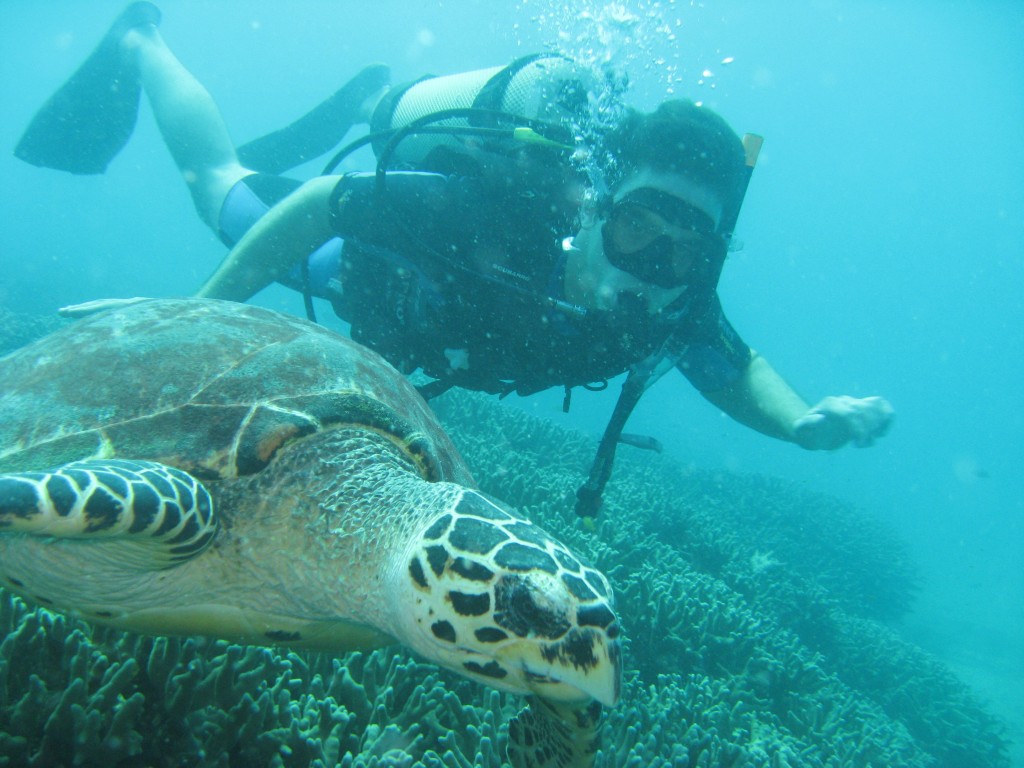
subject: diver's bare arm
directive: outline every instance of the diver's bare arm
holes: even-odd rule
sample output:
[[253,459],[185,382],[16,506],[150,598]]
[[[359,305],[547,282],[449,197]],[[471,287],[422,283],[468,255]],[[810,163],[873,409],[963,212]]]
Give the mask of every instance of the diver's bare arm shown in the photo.
[[735,420],[766,435],[788,441],[796,441],[793,423],[808,412],[809,406],[772,367],[765,358],[752,351],[751,361],[738,382],[726,389],[703,393],[706,398]]
[[792,442],[808,450],[834,450],[850,444],[860,447],[870,446],[890,429],[895,410],[886,399],[876,396],[859,398],[846,395],[825,397],[811,408],[762,357],[753,352],[750,363],[740,380],[730,388],[713,392],[705,392],[704,396],[734,419],[767,435]]
[[289,270],[334,235],[329,215],[328,204],[330,195],[338,181],[338,176],[325,176],[310,180],[267,212],[243,237],[229,253],[216,271],[197,292],[198,297],[245,301],[276,280],[284,276]]

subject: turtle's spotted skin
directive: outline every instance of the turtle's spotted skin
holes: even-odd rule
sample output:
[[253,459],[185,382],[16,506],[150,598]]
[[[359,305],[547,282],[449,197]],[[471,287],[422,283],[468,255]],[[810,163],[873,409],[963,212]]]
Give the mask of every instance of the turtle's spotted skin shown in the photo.
[[0,360],[0,583],[31,600],[130,630],[161,634],[204,634],[243,642],[283,644],[339,651],[402,642],[433,661],[492,686],[541,697],[563,722],[571,711],[593,725],[591,701],[613,704],[619,694],[620,647],[610,591],[604,577],[539,528],[476,490],[463,461],[412,386],[377,355],[331,332],[293,317],[224,301],[147,301],[82,321]]
[[[619,665],[617,644],[605,642],[618,636],[618,626],[609,605],[610,589],[602,574],[584,565],[564,546],[536,526],[477,492],[467,492],[424,532],[409,561],[408,570],[415,589],[413,617],[418,631],[429,635],[438,652],[460,662],[465,673],[499,686],[515,671],[493,658],[519,655],[520,672],[511,688],[518,691],[523,683],[543,697],[547,686],[558,688],[568,669],[581,676],[598,667]],[[617,677],[614,689],[603,692],[600,698],[608,703],[618,698]],[[468,659],[465,651],[475,651]]]

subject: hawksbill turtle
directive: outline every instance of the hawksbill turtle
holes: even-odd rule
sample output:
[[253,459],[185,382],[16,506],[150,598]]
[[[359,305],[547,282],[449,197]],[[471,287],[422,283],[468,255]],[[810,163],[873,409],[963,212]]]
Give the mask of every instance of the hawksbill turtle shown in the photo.
[[[596,731],[596,711],[618,699],[621,669],[619,632],[607,579],[536,525],[477,490],[461,457],[414,388],[379,356],[343,337],[300,319],[246,305],[208,300],[151,300],[84,319],[0,360],[0,584],[30,601],[125,630],[164,635],[206,635],[240,642],[345,651],[401,643],[441,666],[500,689],[530,695],[543,704],[510,728],[520,764],[587,764],[580,738]],[[553,731],[557,748],[537,753],[533,743]]]

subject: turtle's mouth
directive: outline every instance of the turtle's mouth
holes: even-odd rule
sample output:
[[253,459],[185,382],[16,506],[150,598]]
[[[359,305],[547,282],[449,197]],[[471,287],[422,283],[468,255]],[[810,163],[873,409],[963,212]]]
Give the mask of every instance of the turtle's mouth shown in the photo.
[[527,689],[544,699],[571,702],[595,700],[608,707],[614,706],[619,697],[621,678],[621,655],[618,643],[596,633],[573,630],[561,642],[540,644],[528,641],[519,641],[503,649],[498,655],[498,661],[507,668],[516,669]]
[[522,667],[524,681],[531,692],[542,698],[573,703],[595,700],[608,707],[614,706],[618,698],[618,675],[613,681],[611,675],[596,674],[592,673],[584,678],[574,675],[565,675],[559,676],[558,672],[551,668],[541,670],[532,668],[524,663]]

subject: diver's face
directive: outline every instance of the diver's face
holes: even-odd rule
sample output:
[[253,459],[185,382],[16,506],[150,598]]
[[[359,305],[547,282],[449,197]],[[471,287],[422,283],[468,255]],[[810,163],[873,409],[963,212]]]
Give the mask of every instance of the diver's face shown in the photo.
[[644,170],[627,179],[617,190],[611,204],[602,217],[583,229],[575,239],[567,270],[567,297],[590,308],[609,310],[619,305],[623,293],[645,301],[649,312],[655,313],[675,300],[684,290],[693,265],[698,259],[721,259],[725,253],[725,241],[717,232],[722,213],[722,205],[711,191],[680,176]]

